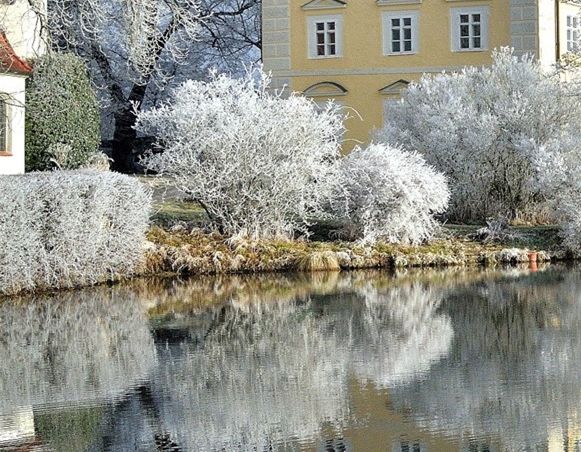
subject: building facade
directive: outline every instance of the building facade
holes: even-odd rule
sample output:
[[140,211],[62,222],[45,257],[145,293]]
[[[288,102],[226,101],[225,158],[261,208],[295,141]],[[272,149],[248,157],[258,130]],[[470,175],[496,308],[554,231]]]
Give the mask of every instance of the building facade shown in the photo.
[[20,174],[25,172],[25,89],[26,79],[32,70],[28,64],[17,56],[8,41],[4,32],[0,32],[0,174]]
[[32,11],[27,0],[6,0],[0,2],[0,174],[19,174],[25,172],[25,83],[32,70],[27,61],[43,51],[43,47],[40,35],[40,21],[38,15]]
[[359,142],[368,142],[371,131],[384,125],[384,104],[398,97],[410,81],[417,81],[423,74],[455,71],[467,66],[490,65],[492,49],[508,46],[513,47],[516,54],[531,53],[545,65],[555,64],[563,53],[577,51],[580,29],[579,4],[554,0],[276,0],[263,0],[263,68],[272,73],[272,89],[297,91],[312,98],[319,104],[331,99],[351,109],[351,117],[346,123],[347,132],[344,147],[347,151]]

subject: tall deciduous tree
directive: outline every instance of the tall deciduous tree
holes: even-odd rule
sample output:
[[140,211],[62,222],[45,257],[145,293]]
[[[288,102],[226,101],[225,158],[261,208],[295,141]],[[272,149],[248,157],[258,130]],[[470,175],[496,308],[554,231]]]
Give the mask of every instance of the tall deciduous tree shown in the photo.
[[86,61],[101,100],[104,138],[112,138],[113,169],[123,172],[135,171],[133,152],[137,135],[134,128],[135,114],[144,105],[154,105],[174,86],[187,78],[199,78],[207,73],[207,67],[218,67],[221,71],[237,70],[240,62],[257,55],[260,47],[260,0],[48,0],[46,17],[42,11],[41,0],[27,0],[38,13],[52,48],[71,51],[81,56]]

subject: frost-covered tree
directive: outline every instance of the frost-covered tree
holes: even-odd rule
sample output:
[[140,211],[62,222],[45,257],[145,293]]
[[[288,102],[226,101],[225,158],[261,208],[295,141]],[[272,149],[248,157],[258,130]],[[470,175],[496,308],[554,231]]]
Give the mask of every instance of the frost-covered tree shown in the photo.
[[238,73],[250,62],[258,62],[260,58],[260,51],[262,46],[261,37],[261,0],[200,0],[202,15],[207,18],[201,22],[201,29],[198,35],[198,46],[193,51],[203,56],[207,66],[214,66],[229,73]]
[[335,189],[332,203],[334,212],[341,218],[346,218],[347,228],[358,237],[367,242],[385,241],[391,243],[407,243],[416,244],[431,238],[437,230],[439,224],[434,215],[445,212],[450,196],[445,177],[425,163],[421,155],[415,152],[408,152],[398,147],[377,143],[364,148],[358,147],[343,160],[340,174]]
[[33,74],[27,82],[26,125],[26,170],[44,170],[56,164],[63,169],[76,169],[85,165],[96,155],[101,140],[100,133],[99,105],[86,72],[86,67],[80,58],[72,54],[63,54],[51,53],[36,59]]
[[293,95],[286,99],[267,93],[268,77],[260,71],[250,71],[244,79],[235,79],[217,74],[210,82],[188,81],[177,89],[172,102],[138,114],[137,127],[142,133],[155,135],[164,149],[163,153],[152,154],[145,163],[147,167],[171,178],[176,187],[203,207],[213,225],[225,234],[258,237],[282,235],[291,237],[295,230],[303,229],[310,216],[317,214],[326,198],[329,177],[333,175],[339,156],[339,138],[343,128],[343,117],[339,114],[337,106],[330,104],[325,111],[319,111],[311,100]]
[[491,215],[503,215],[510,219],[534,214],[544,196],[532,181],[538,177],[535,160],[536,153],[541,147],[562,146],[570,142],[562,139],[564,133],[580,133],[581,105],[574,95],[576,88],[574,82],[562,83],[556,70],[546,72],[531,56],[515,57],[508,48],[493,52],[493,66],[478,68],[471,67],[454,74],[425,75],[419,83],[410,85],[401,102],[390,103],[386,108],[386,126],[379,134],[382,139],[391,143],[398,143],[422,153],[429,164],[448,175],[452,193],[450,215],[461,220],[482,220]]
[[217,67],[223,71],[238,71],[242,62],[259,59],[260,44],[260,0],[115,0],[48,0],[46,13],[42,0],[27,0],[38,16],[50,47],[59,51],[73,52],[85,60],[100,98],[104,138],[112,141],[113,169],[124,172],[135,171],[133,152],[137,136],[133,127],[135,119],[135,107],[150,106],[164,97],[170,88],[182,82],[186,78],[197,78],[207,73],[208,67]]

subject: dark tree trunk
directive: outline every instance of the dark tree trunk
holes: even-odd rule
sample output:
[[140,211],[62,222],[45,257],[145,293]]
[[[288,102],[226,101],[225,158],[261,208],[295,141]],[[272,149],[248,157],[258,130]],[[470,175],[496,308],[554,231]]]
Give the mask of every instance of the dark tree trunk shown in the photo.
[[135,172],[135,165],[133,152],[133,148],[136,136],[136,132],[132,127],[135,121],[134,114],[130,111],[124,109],[114,114],[115,125],[114,136],[112,144],[112,156],[111,170],[128,174]]
[[136,120],[136,113],[133,105],[139,106],[143,101],[146,90],[146,85],[134,85],[126,103],[114,114],[115,126],[112,147],[112,159],[111,170],[127,174],[131,174],[139,171],[139,167],[135,161],[134,151],[137,133],[134,127]]

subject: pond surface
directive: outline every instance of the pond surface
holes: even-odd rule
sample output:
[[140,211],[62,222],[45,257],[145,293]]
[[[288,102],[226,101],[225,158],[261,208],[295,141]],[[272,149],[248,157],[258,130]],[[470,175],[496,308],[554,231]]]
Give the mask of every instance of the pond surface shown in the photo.
[[517,268],[482,271],[451,270],[398,273],[363,272],[307,275],[273,275],[136,281],[129,284],[4,301],[0,306],[0,451],[300,451],[477,452],[510,451],[581,451],[581,269],[549,266],[538,269]]

